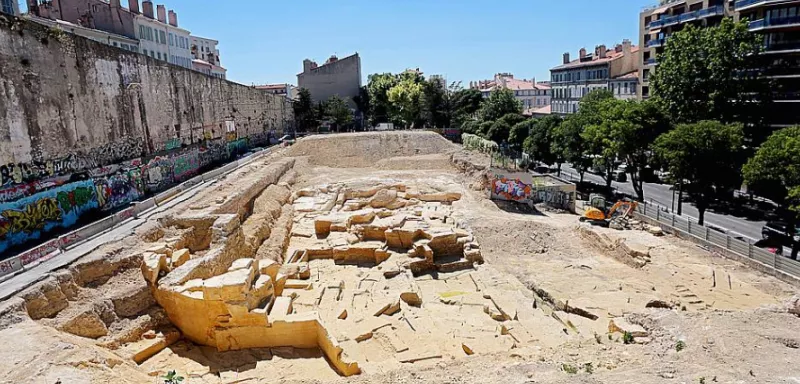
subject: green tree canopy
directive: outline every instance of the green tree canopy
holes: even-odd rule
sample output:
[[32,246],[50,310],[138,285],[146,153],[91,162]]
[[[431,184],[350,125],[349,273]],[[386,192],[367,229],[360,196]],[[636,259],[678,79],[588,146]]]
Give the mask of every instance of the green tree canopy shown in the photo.
[[747,20],[736,23],[726,17],[719,26],[707,28],[688,25],[682,31],[672,34],[667,41],[663,53],[657,57],[658,66],[651,80],[653,95],[664,107],[665,111],[678,123],[691,123],[703,120],[717,120],[727,124],[737,122],[745,124],[749,138],[759,143],[763,138],[759,133],[763,132],[765,104],[769,102],[769,82],[763,77],[764,59],[760,55],[764,41],[760,35],[749,32]]
[[293,109],[295,118],[298,128],[301,132],[306,132],[316,130],[318,123],[312,99],[309,90],[305,88],[300,88],[298,94],[298,99],[293,104]]
[[512,126],[510,131],[508,143],[519,146],[521,148],[528,137],[532,129],[536,123],[535,120],[527,119]]
[[337,131],[340,131],[353,122],[353,117],[351,109],[343,99],[335,95],[327,100],[324,105],[324,112],[325,118],[336,124]]
[[560,156],[553,151],[552,145],[555,132],[562,123],[562,119],[556,115],[551,115],[538,120],[534,120],[528,135],[524,142],[524,151],[534,160],[546,164],[551,164],[560,161]]
[[563,161],[570,162],[579,174],[581,183],[586,171],[592,164],[591,159],[587,154],[588,150],[588,145],[581,135],[583,128],[577,115],[569,115],[553,130],[552,135],[551,149],[557,158]]
[[471,134],[478,135],[480,130],[480,122],[479,122],[475,120],[469,120],[467,121],[461,125],[461,129],[462,133],[466,133]]
[[775,131],[761,146],[752,158],[743,166],[743,175],[748,187],[752,185],[766,185],[770,186],[767,196],[783,203],[784,208],[789,208],[795,212],[795,216],[800,213],[800,126],[794,126]]
[[431,127],[444,128],[450,126],[451,112],[450,98],[449,91],[442,82],[434,79],[421,82],[422,92],[420,96],[420,117],[426,126]]
[[398,117],[405,127],[414,127],[420,116],[420,101],[423,91],[423,87],[421,83],[417,81],[416,77],[407,76],[388,91],[388,98],[391,105],[390,111]]
[[525,117],[518,113],[509,113],[496,120],[488,132],[489,139],[498,143],[508,142],[511,129],[511,127],[525,120]]
[[484,101],[479,114],[483,121],[493,121],[499,119],[504,116],[510,114],[520,114],[522,110],[522,104],[514,97],[514,92],[508,89],[502,88],[491,92],[488,98]]
[[694,200],[699,213],[699,223],[703,224],[705,211],[718,193],[738,187],[741,182],[740,171],[743,160],[743,133],[741,124],[724,124],[714,121],[702,121],[694,124],[680,124],[673,130],[663,134],[656,140],[655,151],[678,184],[688,183],[685,189]]
[[369,123],[374,126],[380,123],[385,123],[390,122],[391,103],[388,96],[389,90],[395,86],[399,81],[397,77],[390,73],[385,73],[379,74],[375,74],[369,75],[367,87],[370,103],[370,119]]
[[478,130],[477,134],[489,140],[491,129],[494,123],[494,121],[483,121],[478,124]]
[[465,121],[477,118],[477,114],[480,109],[483,102],[483,97],[480,91],[476,89],[453,89],[451,98],[452,118],[453,122],[457,125]]

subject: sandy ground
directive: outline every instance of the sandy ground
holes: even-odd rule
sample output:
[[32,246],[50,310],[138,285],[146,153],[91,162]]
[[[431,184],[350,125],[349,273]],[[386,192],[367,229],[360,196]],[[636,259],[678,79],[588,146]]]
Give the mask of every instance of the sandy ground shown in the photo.
[[[473,172],[464,174],[448,164],[449,154],[424,153],[417,157],[412,144],[381,155],[381,140],[371,140],[364,155],[341,146],[320,147],[309,158],[308,147],[296,149],[297,189],[339,182],[361,185],[392,181],[426,186],[434,190],[459,190],[463,197],[452,205],[454,216],[466,221],[480,245],[486,264],[467,271],[415,278],[425,300],[421,308],[404,308],[400,316],[386,319],[392,325],[351,349],[361,359],[364,375],[340,378],[318,350],[279,348],[222,352],[181,340],[138,366],[91,340],[56,331],[46,319],[36,321],[9,311],[0,317],[0,337],[14,342],[0,343],[0,383],[160,382],[156,375],[171,368],[188,377],[186,382],[229,383],[488,383],[800,383],[800,318],[785,312],[784,304],[798,289],[769,276],[714,255],[693,244],[670,236],[656,237],[644,231],[620,231],[598,228],[590,229],[650,254],[643,268],[630,267],[583,232],[575,215],[544,210],[531,213],[488,200],[486,192],[473,189],[480,184]],[[481,306],[470,306],[470,300],[485,300],[472,294],[476,277],[496,290],[493,297],[502,298],[520,313],[515,321],[525,329],[525,341],[506,343],[501,323],[488,317]],[[338,266],[324,259],[310,263],[317,283],[348,280],[383,271],[382,267]],[[442,356],[413,363],[398,363],[393,338],[400,338],[407,346],[436,346]],[[647,334],[626,345],[620,332],[609,333],[609,321],[625,319]],[[472,332],[476,354],[463,354],[462,341]],[[338,158],[332,165],[323,161],[345,149],[353,162]],[[400,317],[412,319],[423,326],[410,331]],[[670,304],[672,309],[645,307],[655,301]],[[483,328],[488,341],[475,336]],[[445,145],[427,151],[453,150]],[[347,327],[332,331],[346,333]]]

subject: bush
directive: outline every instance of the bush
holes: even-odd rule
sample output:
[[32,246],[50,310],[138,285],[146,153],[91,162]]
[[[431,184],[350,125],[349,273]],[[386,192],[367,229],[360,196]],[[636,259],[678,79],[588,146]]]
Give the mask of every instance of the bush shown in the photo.
[[498,144],[492,141],[487,140],[480,137],[472,134],[464,133],[462,136],[462,142],[465,149],[472,150],[476,150],[480,152],[490,154],[496,152],[499,148]]

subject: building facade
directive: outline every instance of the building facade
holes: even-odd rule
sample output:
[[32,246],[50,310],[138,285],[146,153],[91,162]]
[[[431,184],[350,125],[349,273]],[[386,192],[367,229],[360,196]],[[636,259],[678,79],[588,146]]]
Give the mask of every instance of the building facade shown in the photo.
[[298,88],[304,88],[308,90],[314,102],[322,102],[335,95],[345,100],[352,107],[356,107],[352,97],[358,96],[362,81],[360,56],[356,53],[350,56],[340,59],[332,55],[322,66],[313,61],[306,58],[303,62],[303,72],[297,75],[298,83]]
[[167,12],[164,5],[157,5],[157,15],[154,14],[152,1],[142,1],[142,13],[136,13],[134,19],[134,25],[140,41],[140,49],[143,54],[186,68],[193,68],[192,63],[193,59],[190,48],[190,32],[179,27],[177,21],[177,14],[173,11],[169,12],[170,21],[167,20]]
[[[35,0],[27,0],[29,14],[45,19],[60,20],[90,29],[94,29],[130,38],[137,39],[134,27],[134,11],[121,7],[120,0],[105,1],[101,0],[61,0],[57,1]],[[139,0],[130,0],[132,3]]]
[[19,7],[17,0],[0,0],[0,13],[3,13],[12,15],[17,16],[20,14]]
[[[657,66],[657,56],[663,52],[665,42],[671,34],[681,30],[688,24],[700,26],[711,26],[719,24],[723,17],[735,15],[732,5],[734,1],[724,0],[661,0],[658,5],[647,8],[640,13],[639,21],[641,57],[639,64],[639,77],[641,81],[637,94],[640,99],[648,98],[651,93],[649,80]],[[739,0],[750,3],[755,2],[766,3],[779,1],[755,0]]]
[[764,35],[764,49],[762,56],[768,67],[766,74],[773,82],[774,86],[773,101],[766,114],[769,118],[769,123],[776,128],[795,125],[800,121],[800,114],[798,110],[800,106],[800,0],[739,0],[734,2],[734,11],[738,13],[738,17],[748,19],[750,31]]
[[515,79],[513,74],[509,73],[497,73],[492,80],[486,80],[474,82],[470,82],[470,88],[480,90],[484,98],[488,98],[492,91],[498,89],[508,89],[513,91],[516,99],[521,103],[524,111],[540,109],[551,104],[552,91],[549,83],[543,82],[537,83],[535,79],[528,80],[524,79]]
[[216,40],[195,36],[190,36],[190,51],[193,58],[192,65],[194,69],[215,77],[226,79],[227,70],[221,64],[219,49],[216,46],[220,43]]
[[594,54],[588,54],[584,48],[580,49],[578,59],[570,61],[570,53],[563,54],[563,64],[551,69],[551,77],[552,95],[551,112],[555,114],[564,115],[576,113],[579,107],[579,103],[582,97],[595,90],[602,89],[608,89],[617,97],[621,99],[636,98],[635,94],[638,84],[639,48],[632,45],[629,40],[625,40],[620,44],[616,45],[613,50],[608,50],[605,45],[596,46]]
[[281,95],[288,99],[292,99],[295,97],[295,93],[296,87],[290,84],[286,83],[287,84],[273,84],[259,85],[254,87],[257,89],[262,90],[272,94]]
[[54,20],[38,17],[30,14],[23,16],[31,21],[70,33],[87,38],[91,40],[132,52],[139,52],[139,41],[135,39],[96,29],[88,28],[61,20]]

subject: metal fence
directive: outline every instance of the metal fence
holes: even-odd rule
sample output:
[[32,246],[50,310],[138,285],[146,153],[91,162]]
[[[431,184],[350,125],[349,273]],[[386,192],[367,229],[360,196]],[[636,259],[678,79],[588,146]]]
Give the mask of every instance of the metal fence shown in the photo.
[[685,234],[689,234],[703,241],[709,245],[717,246],[728,251],[756,261],[776,271],[792,276],[800,281],[800,262],[776,254],[755,246],[753,240],[729,231],[702,225],[683,216],[679,216],[669,212],[666,207],[645,203],[640,203],[637,208],[637,213],[664,225],[669,226]]

